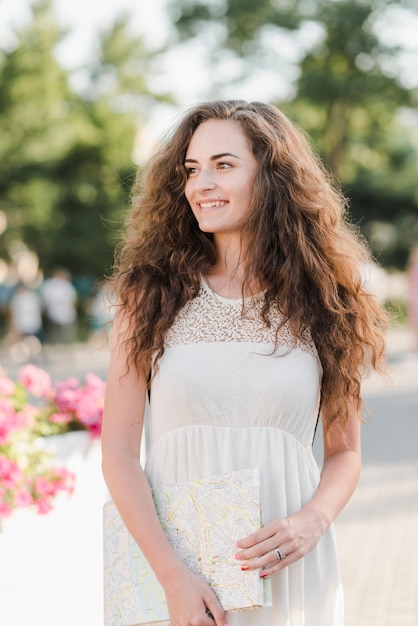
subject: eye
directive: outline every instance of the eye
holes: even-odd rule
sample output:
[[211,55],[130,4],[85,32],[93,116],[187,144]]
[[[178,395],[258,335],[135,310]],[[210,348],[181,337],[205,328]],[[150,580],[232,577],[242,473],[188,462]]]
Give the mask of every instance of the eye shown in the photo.
[[185,166],[186,174],[187,178],[189,178],[194,175],[198,172],[198,169],[196,167],[192,166]]
[[218,162],[217,164],[217,168],[222,170],[231,168],[232,166],[232,164],[227,162]]

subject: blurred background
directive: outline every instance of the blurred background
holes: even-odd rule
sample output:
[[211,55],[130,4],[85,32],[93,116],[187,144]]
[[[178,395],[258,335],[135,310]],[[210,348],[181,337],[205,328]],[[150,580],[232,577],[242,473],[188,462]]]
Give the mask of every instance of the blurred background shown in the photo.
[[[375,420],[365,435],[365,469],[359,490],[339,523],[344,576],[347,584],[347,626],[416,626],[418,611],[418,543],[415,532],[418,515],[418,7],[416,0],[171,0],[102,0],[0,0],[0,364],[12,377],[22,364],[36,362],[60,379],[92,371],[106,378],[107,353],[103,351],[103,326],[109,314],[101,282],[110,270],[136,170],[141,168],[158,138],[184,109],[206,99],[223,97],[266,101],[277,105],[308,133],[318,153],[341,182],[350,203],[350,216],[370,244],[374,262],[363,270],[366,284],[392,314],[387,347],[392,383],[375,378],[365,388]],[[72,506],[65,504],[44,518],[25,510],[4,521],[0,538],[1,623],[7,626],[64,626],[75,623],[85,626],[101,625],[101,559],[100,508],[104,498],[97,444],[90,462],[93,476],[81,475]],[[33,536],[30,549],[21,537]],[[367,564],[360,560],[364,551],[368,551]]]

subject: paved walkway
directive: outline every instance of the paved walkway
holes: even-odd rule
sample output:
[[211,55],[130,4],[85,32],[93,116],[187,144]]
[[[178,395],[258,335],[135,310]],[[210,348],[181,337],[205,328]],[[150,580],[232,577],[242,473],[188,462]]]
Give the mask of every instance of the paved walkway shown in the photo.
[[363,466],[360,482],[353,498],[339,517],[336,524],[346,602],[346,626],[418,626],[418,353],[413,350],[415,338],[405,328],[388,334],[388,351],[390,380],[374,377],[365,384],[365,395],[371,414],[369,423],[362,428]]
[[[371,422],[363,428],[364,465],[361,480],[354,496],[336,523],[346,600],[346,626],[418,626],[418,355],[411,350],[413,339],[406,329],[390,332],[388,342],[391,382],[374,377],[365,384],[365,393],[372,415]],[[98,441],[91,447],[81,433],[75,433],[68,445],[60,454],[73,469],[80,472],[76,492],[71,500],[62,499],[54,512],[44,517],[23,510],[4,522],[0,538],[0,626],[102,626],[102,584],[101,507],[107,495],[100,471],[100,452]],[[90,370],[105,375],[108,354],[79,345],[72,350],[49,353],[40,365],[46,367],[58,378],[64,378],[69,372],[81,375]],[[0,364],[12,373],[16,367],[8,353],[0,350]]]

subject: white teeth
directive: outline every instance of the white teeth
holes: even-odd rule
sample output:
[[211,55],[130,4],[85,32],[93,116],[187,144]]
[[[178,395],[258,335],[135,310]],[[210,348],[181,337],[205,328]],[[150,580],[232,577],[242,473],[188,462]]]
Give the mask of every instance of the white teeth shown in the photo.
[[223,201],[214,201],[216,202],[212,202],[200,203],[200,207],[204,209],[223,206],[227,203]]

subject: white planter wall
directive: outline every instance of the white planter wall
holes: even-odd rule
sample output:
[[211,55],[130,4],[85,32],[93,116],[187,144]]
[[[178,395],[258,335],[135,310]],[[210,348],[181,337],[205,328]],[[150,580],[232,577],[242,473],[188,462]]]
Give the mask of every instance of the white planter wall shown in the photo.
[[81,431],[45,439],[45,447],[53,452],[58,464],[63,464],[76,474],[75,493],[69,498],[65,493],[59,496],[54,510],[44,516],[38,515],[34,510],[26,509],[16,510],[10,518],[3,520],[0,540],[0,623],[5,626],[103,626],[102,559],[102,506],[108,496],[101,472],[100,441],[91,439],[89,433]]

